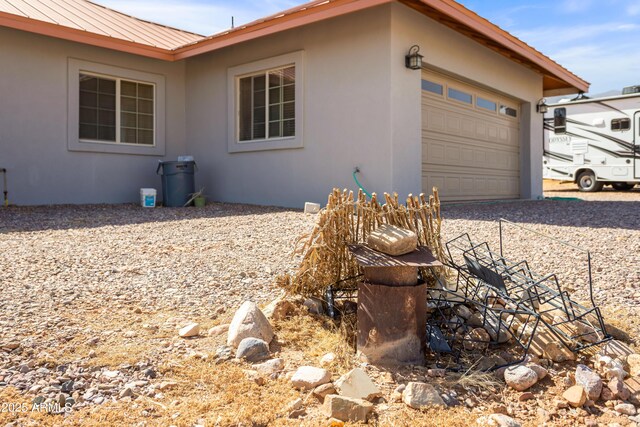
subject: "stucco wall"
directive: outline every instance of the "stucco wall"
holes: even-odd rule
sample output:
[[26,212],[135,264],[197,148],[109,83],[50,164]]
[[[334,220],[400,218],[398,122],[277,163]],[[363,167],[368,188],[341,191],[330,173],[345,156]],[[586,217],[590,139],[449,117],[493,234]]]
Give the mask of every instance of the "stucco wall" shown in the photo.
[[[194,154],[199,167],[195,182],[213,200],[299,207],[306,201],[324,202],[332,187],[357,189],[352,177],[353,167],[359,166],[361,183],[371,192],[397,191],[401,195],[421,193],[421,115],[420,72],[405,69],[404,56],[411,45],[418,44],[427,64],[521,100],[522,196],[535,198],[542,194],[542,116],[535,113],[535,102],[542,97],[542,76],[396,2],[277,34],[175,63],[165,62],[6,29],[0,27],[0,166],[9,169],[10,201],[17,204],[76,203],[111,203],[137,201],[139,187],[161,187],[155,169],[159,159],[174,159],[181,154]],[[166,151],[164,157],[68,151],[67,144],[68,57],[162,75],[166,82]],[[228,69],[252,62],[299,51],[304,55],[304,91],[302,148],[230,153],[227,144],[229,134]]]
[[[196,187],[205,186],[207,193],[213,200],[299,207],[306,201],[325,203],[327,195],[333,187],[356,189],[352,176],[354,166],[360,166],[362,184],[370,191],[382,192],[392,190],[391,172],[390,125],[391,119],[389,49],[390,6],[388,5],[278,34],[190,59],[187,63],[187,133],[188,147],[200,166]],[[229,153],[227,147],[227,123],[231,119],[227,101],[227,68],[296,51],[304,51],[304,77],[303,148],[268,151]]]
[[[60,40],[0,27],[0,166],[8,170],[9,192],[10,203],[17,204],[110,203],[138,201],[140,187],[153,187],[160,190],[160,180],[155,174],[157,162],[162,159],[174,159],[185,151],[185,93],[184,84],[185,64],[164,62]],[[130,69],[164,75],[166,83],[166,156],[155,156],[76,152],[67,149],[68,57]]]
[[420,85],[421,73],[417,71],[411,72],[405,69],[402,61],[409,48],[415,44],[419,45],[426,65],[435,67],[472,82],[503,93],[521,101],[521,197],[526,198],[536,198],[542,196],[542,115],[536,113],[535,104],[542,96],[542,76],[473,41],[469,38],[401,4],[396,3],[392,5],[391,31],[391,48],[393,117],[392,126],[394,160],[393,187],[419,193],[421,170],[420,133],[421,129],[421,100]]

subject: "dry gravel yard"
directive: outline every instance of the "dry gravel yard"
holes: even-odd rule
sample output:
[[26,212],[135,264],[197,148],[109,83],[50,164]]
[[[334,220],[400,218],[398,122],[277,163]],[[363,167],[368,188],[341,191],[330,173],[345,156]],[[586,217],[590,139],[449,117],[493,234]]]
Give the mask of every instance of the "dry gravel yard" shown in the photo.
[[[278,294],[272,283],[276,275],[292,270],[298,260],[290,255],[298,236],[311,230],[315,218],[296,211],[252,206],[212,204],[202,209],[142,209],[135,206],[67,206],[0,209],[0,281],[2,285],[0,316],[0,402],[12,397],[8,384],[32,396],[57,396],[60,386],[68,388],[77,408],[120,399],[126,386],[145,396],[161,400],[174,385],[161,384],[179,374],[186,356],[196,366],[221,343],[204,340],[181,340],[175,330],[189,321],[199,321],[204,330],[228,320],[233,311],[247,298],[263,304]],[[502,217],[592,251],[596,299],[612,322],[628,330],[633,340],[640,331],[640,189],[624,193],[608,191],[586,195],[573,191],[573,185],[551,185],[546,196],[588,199],[453,205],[443,207],[445,238],[450,238],[468,231],[477,242],[488,240],[492,248],[498,249],[497,219]],[[577,252],[566,251],[525,231],[509,228],[505,236],[506,257],[530,259],[535,269],[557,271],[577,299],[587,301],[584,261]],[[142,408],[153,419],[154,403]],[[300,348],[300,360],[309,355],[308,349]],[[177,417],[176,425],[189,425],[184,419]],[[205,382],[204,377],[194,379],[195,385]],[[14,420],[0,415],[0,422]],[[123,420],[116,417],[110,421],[117,424]]]

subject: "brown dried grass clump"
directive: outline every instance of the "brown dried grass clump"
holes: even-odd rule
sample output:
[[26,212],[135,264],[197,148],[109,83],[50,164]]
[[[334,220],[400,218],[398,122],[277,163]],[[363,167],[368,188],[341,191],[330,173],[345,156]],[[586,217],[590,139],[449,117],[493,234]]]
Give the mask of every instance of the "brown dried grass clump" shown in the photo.
[[295,253],[303,254],[303,258],[297,273],[293,276],[287,275],[278,277],[277,284],[290,294],[310,296],[321,296],[328,285],[338,286],[353,286],[355,277],[360,274],[359,268],[349,253],[347,245],[364,243],[371,232],[383,224],[389,224],[414,231],[418,237],[418,244],[429,248],[441,262],[445,259],[441,236],[441,226],[440,203],[437,189],[433,188],[433,194],[427,199],[423,193],[418,196],[409,195],[406,200],[406,204],[400,204],[397,193],[384,195],[384,204],[380,204],[375,193],[369,201],[360,189],[356,201],[351,191],[334,189],[328,198],[327,206],[319,213],[318,222],[311,234],[300,236]]

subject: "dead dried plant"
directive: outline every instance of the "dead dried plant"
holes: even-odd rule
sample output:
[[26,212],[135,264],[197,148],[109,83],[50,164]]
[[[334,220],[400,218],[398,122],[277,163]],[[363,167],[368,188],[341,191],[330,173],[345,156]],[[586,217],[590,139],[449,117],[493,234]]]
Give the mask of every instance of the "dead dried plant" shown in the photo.
[[322,296],[327,286],[332,285],[337,288],[355,285],[355,279],[361,272],[349,252],[347,244],[364,243],[371,232],[383,224],[393,225],[414,231],[418,237],[418,244],[428,247],[441,262],[445,259],[441,236],[442,224],[438,191],[434,187],[432,195],[427,198],[423,193],[418,196],[408,195],[405,204],[400,203],[397,193],[391,195],[384,193],[384,204],[381,205],[375,192],[370,201],[360,189],[356,200],[352,191],[334,189],[328,198],[327,206],[319,213],[318,222],[311,233],[301,236],[296,246],[295,254],[302,254],[302,260],[298,270],[293,276],[288,275],[280,276],[276,283],[289,294],[311,296]]

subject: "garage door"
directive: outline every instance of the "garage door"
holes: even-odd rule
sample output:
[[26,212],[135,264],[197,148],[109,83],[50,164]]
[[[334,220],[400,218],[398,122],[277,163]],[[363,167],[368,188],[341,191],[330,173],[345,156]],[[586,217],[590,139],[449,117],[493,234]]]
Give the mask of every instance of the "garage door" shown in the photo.
[[422,190],[430,194],[432,187],[438,187],[442,200],[451,201],[505,199],[519,198],[520,171],[519,166],[519,133],[520,111],[517,101],[439,73],[424,70],[422,78]]

